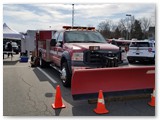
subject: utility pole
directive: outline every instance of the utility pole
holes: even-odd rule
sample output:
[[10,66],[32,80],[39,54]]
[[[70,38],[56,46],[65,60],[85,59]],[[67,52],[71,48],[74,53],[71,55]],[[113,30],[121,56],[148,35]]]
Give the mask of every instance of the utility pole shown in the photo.
[[72,28],[74,25],[74,4],[72,4]]

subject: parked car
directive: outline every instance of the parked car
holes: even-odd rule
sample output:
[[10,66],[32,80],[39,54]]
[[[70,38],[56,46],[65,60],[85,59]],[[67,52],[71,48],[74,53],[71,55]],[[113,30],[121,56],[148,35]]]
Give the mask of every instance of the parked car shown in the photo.
[[155,41],[145,40],[135,40],[131,42],[129,46],[129,50],[127,54],[127,58],[129,63],[132,63],[137,61],[142,62],[146,61],[155,62]]
[[[16,42],[12,42],[12,46],[13,52],[15,52],[17,55],[19,52],[19,48]],[[5,47],[6,52],[7,51],[8,43],[10,42],[6,42]]]

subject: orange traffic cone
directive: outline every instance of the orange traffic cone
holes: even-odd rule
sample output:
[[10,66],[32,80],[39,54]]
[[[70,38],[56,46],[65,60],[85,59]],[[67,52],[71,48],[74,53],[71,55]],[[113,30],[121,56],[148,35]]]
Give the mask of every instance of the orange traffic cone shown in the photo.
[[54,104],[52,104],[52,108],[54,109],[61,108],[65,108],[66,106],[62,103],[62,99],[61,94],[60,87],[61,86],[57,85],[56,90],[56,96]]
[[155,107],[155,89],[153,89],[153,93],[151,95],[151,101],[147,103],[151,106],[154,107]]
[[98,108],[94,109],[94,113],[95,112],[98,114],[104,114],[109,112],[105,107],[104,98],[103,97],[103,93],[101,89],[99,92],[98,100],[97,107]]

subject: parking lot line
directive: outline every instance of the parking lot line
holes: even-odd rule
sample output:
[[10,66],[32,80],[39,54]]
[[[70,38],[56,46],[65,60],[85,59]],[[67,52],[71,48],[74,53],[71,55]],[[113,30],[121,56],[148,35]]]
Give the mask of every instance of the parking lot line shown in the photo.
[[53,79],[51,79],[53,78],[49,76],[46,72],[41,69],[42,68],[37,67],[38,70],[42,72],[45,76],[49,78],[53,83],[58,83]]

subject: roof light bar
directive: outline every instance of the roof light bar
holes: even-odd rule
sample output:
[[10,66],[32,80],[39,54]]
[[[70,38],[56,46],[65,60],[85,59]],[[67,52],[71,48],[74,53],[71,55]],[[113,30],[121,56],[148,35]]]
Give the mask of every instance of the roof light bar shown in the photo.
[[73,26],[63,26],[63,28],[67,30],[71,29],[75,29],[79,30],[80,29],[85,30],[83,29],[88,30],[95,30],[95,27],[87,27],[75,26],[71,27]]

